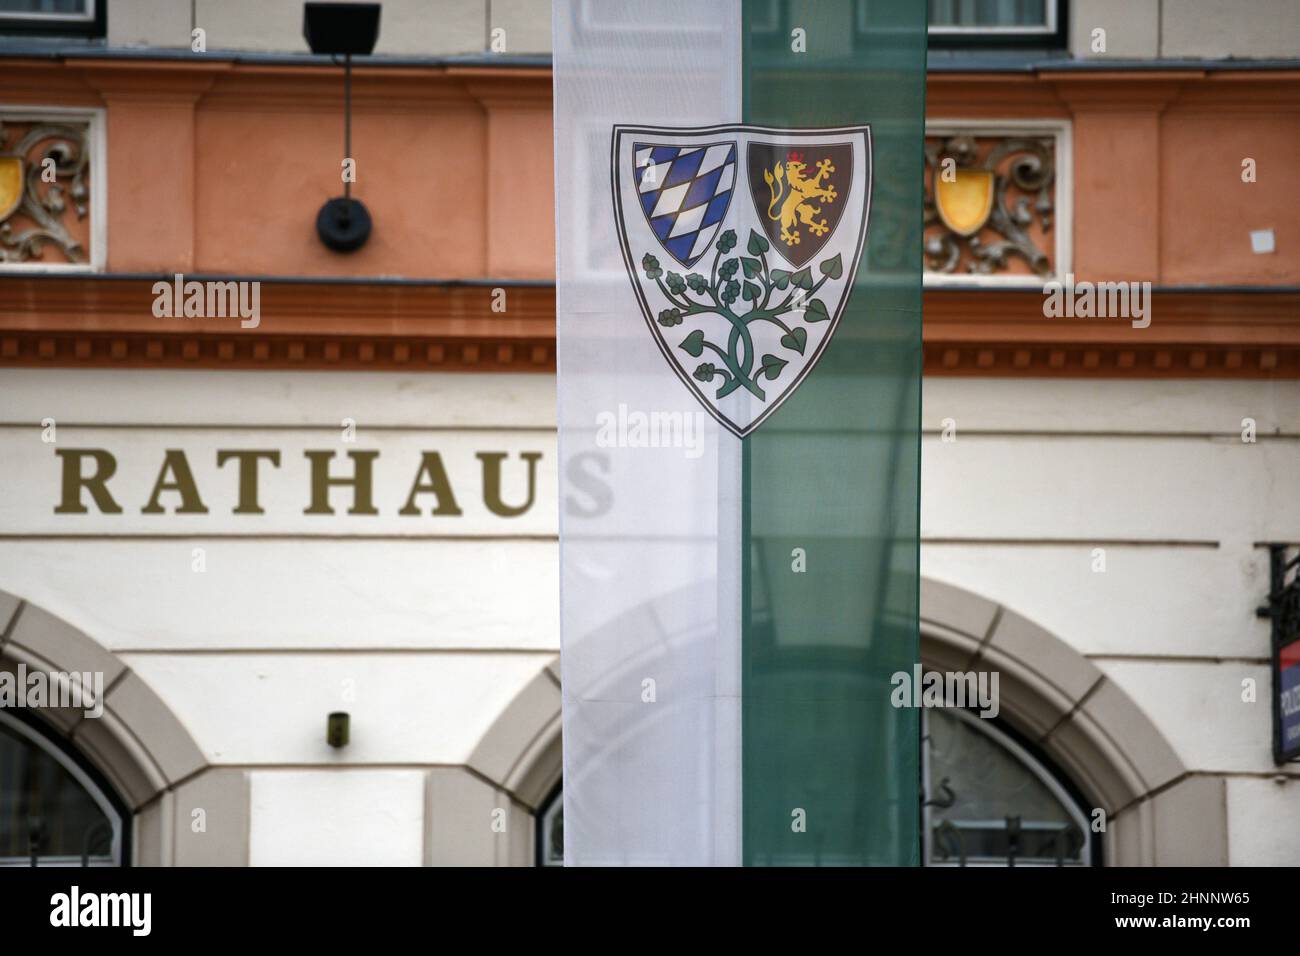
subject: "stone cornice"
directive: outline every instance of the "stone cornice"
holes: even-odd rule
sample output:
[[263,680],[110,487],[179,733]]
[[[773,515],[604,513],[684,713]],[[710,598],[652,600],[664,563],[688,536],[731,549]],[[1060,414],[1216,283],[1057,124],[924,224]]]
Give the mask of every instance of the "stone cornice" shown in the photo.
[[231,63],[221,61],[189,61],[177,63],[88,59],[65,61],[68,69],[79,72],[82,78],[109,104],[117,100],[160,105],[193,104],[209,89],[220,74],[230,71]]
[[[264,281],[260,289],[260,325],[255,329],[243,329],[239,318],[155,318],[153,284],[166,278],[91,279],[46,277],[0,278],[0,366],[200,367],[211,368],[340,368],[386,370],[546,370],[554,368],[554,291],[552,287],[511,284],[415,284]],[[503,311],[493,310],[498,288],[504,293]],[[189,274],[185,279],[203,281],[205,277]]]
[[1300,378],[1300,291],[1208,289],[1154,289],[1149,304],[1150,326],[1138,329],[1124,318],[1054,318],[1043,315],[1044,296],[1040,290],[926,290],[924,332],[925,374],[947,375],[1096,377],[1107,378]]
[[[264,281],[261,290],[261,326],[243,330],[238,319],[156,318],[152,313],[154,277],[7,276],[0,279],[0,366],[420,370],[553,371],[555,358],[555,297],[552,285],[485,280],[467,283]],[[926,375],[1134,378],[1300,378],[1300,290],[1157,289],[1152,292],[1150,327],[1138,330],[1126,319],[1051,318],[1043,316],[1043,295],[1039,290],[927,289],[924,295],[923,341]],[[493,311],[498,288],[505,293],[504,311]],[[189,275],[190,280],[243,278]]]
[[[342,67],[318,62],[284,64],[198,56],[162,59],[90,57],[50,60],[0,57],[0,101],[89,105],[115,100],[165,104],[202,101],[203,109],[285,109],[332,112],[342,109]],[[353,66],[354,102],[358,108],[377,108],[387,112],[427,110],[431,105],[489,105],[497,107],[549,108],[552,88],[550,68],[523,68],[503,64],[450,62],[426,65],[357,64]]]
[[1300,112],[1300,70],[1215,69],[1127,70],[1044,69],[1031,73],[979,72],[930,72],[927,77],[927,113],[932,116],[958,115],[973,118],[1064,117],[1076,112],[1160,113],[1165,109],[1226,114]]

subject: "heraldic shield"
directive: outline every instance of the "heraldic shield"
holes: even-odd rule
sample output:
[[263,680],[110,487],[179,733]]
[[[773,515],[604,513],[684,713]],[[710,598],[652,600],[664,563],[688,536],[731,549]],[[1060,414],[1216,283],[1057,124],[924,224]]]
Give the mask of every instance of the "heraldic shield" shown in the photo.
[[674,372],[723,426],[742,439],[766,420],[812,371],[831,339],[852,289],[866,241],[871,193],[871,138],[868,126],[813,129],[777,129],[744,124],[691,129],[615,126],[612,139],[611,175],[615,214],[624,258],[643,316],[657,345]]

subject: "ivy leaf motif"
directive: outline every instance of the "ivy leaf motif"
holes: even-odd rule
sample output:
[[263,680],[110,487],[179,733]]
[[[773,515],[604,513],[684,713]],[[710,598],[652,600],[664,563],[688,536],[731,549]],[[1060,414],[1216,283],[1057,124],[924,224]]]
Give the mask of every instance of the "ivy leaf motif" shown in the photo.
[[804,315],[804,321],[811,323],[828,321],[830,317],[827,309],[824,303],[819,299],[813,299],[807,304]]
[[770,273],[771,279],[776,289],[784,291],[789,285],[791,280],[791,272],[780,269],[773,269]]
[[796,326],[787,334],[780,339],[780,344],[799,353],[800,355],[804,354],[804,350],[807,342],[807,332],[803,327]]
[[791,277],[791,283],[806,290],[812,290],[814,283],[810,269],[805,267],[795,272]]
[[820,265],[820,271],[825,275],[833,279],[837,279],[841,278],[843,271],[842,266],[842,262],[840,254],[836,254],[833,258],[822,262]]
[[766,253],[770,248],[769,244],[765,238],[754,230],[751,229],[748,241],[747,249],[751,256],[760,256]]
[[756,301],[762,296],[762,290],[760,286],[753,282],[745,281],[743,289],[743,298],[749,301]]
[[762,268],[762,264],[758,259],[742,257],[741,263],[745,277],[749,279],[753,279],[759,275]]
[[775,380],[783,369],[788,363],[784,360],[776,356],[769,353],[762,356],[761,365],[756,377],[765,377],[770,380]]
[[704,331],[697,329],[689,334],[682,342],[679,346],[686,352],[693,357],[700,357],[702,353],[705,343]]

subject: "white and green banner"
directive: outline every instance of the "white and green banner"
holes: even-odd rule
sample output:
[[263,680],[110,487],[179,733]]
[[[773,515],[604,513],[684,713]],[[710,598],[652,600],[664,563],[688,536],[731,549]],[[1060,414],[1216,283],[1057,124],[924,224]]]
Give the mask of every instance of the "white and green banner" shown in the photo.
[[911,0],[556,0],[554,8],[565,858],[568,865],[907,864],[917,861],[919,731],[915,712],[890,706],[891,676],[917,661],[921,204],[926,5]]

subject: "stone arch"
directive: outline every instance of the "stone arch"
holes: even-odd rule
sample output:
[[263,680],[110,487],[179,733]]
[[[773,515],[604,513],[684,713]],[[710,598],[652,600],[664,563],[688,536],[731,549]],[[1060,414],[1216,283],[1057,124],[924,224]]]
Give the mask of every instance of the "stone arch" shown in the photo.
[[0,590],[0,669],[15,671],[19,665],[48,672],[103,673],[103,716],[87,718],[84,709],[41,708],[38,714],[52,737],[60,738],[101,773],[130,812],[133,832],[132,862],[146,865],[173,862],[171,794],[205,772],[208,763],[190,733],[153,690],[115,655],[64,620],[12,594]]
[[[1066,642],[1013,610],[964,589],[930,579],[921,580],[921,661],[937,670],[996,669],[999,674],[1002,717],[1070,777],[1092,806],[1105,811],[1104,857],[1109,865],[1227,865],[1226,797],[1223,780],[1191,772],[1155,724],[1121,687]],[[527,684],[485,733],[468,762],[473,773],[505,792],[531,815],[560,781],[562,772],[559,667],[556,658]],[[512,848],[512,862],[531,857],[531,833],[527,850]]]
[[[429,770],[426,795],[427,865],[532,865],[537,811],[562,777],[559,658],[551,657],[517,693],[482,736],[463,766],[434,767]],[[494,829],[483,825],[488,818],[494,820]]]
[[921,593],[921,658],[925,666],[944,671],[996,670],[1000,678],[1001,716],[1068,774],[1094,807],[1105,811],[1104,858],[1109,865],[1227,865],[1226,797],[1223,780],[1191,773],[1157,726],[1125,691],[1069,644],[1013,610],[953,585],[923,578]]
[[503,789],[531,812],[536,810],[559,783],[562,771],[561,732],[561,703],[559,661],[557,656],[551,660],[515,697],[482,737],[468,761],[471,768]]

